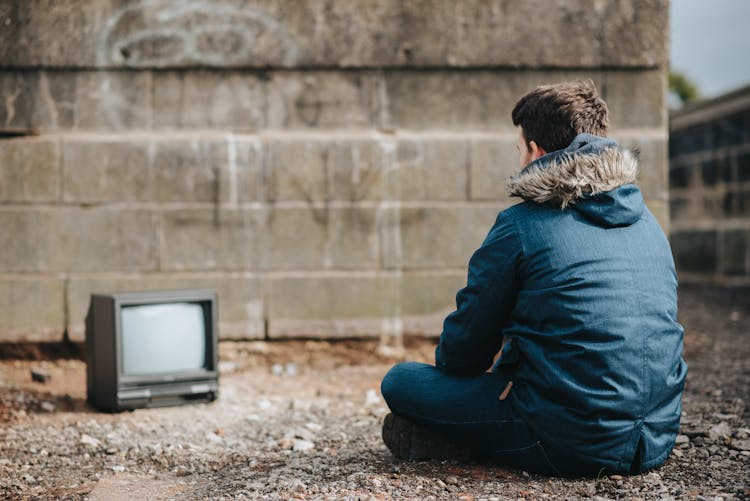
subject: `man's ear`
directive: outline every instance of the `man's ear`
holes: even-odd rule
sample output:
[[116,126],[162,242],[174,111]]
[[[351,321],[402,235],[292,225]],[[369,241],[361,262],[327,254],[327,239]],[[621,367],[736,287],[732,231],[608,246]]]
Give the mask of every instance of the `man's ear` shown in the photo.
[[535,160],[548,153],[533,140],[529,142],[529,150],[531,154],[531,161]]

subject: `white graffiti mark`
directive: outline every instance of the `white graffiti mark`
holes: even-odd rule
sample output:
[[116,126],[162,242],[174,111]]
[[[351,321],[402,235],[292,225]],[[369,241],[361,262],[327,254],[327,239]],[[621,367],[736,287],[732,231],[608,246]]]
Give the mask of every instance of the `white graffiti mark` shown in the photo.
[[239,66],[243,65],[264,66],[272,63],[290,66],[297,62],[299,55],[298,47],[284,27],[263,11],[250,7],[242,7],[226,2],[215,2],[204,0],[190,0],[179,2],[168,0],[141,0],[114,13],[105,24],[100,36],[97,56],[100,64],[107,65],[113,64],[137,68],[167,67],[200,65],[205,66]]
[[97,47],[97,67],[104,69],[98,74],[100,97],[109,124],[120,129],[130,124],[137,126],[149,125],[150,105],[137,102],[139,96],[129,75],[112,75],[106,68],[117,67],[137,68],[244,67],[292,66],[299,60],[300,49],[283,25],[266,13],[256,8],[237,5],[230,1],[188,0],[177,2],[170,0],[140,0],[114,12],[105,23],[99,35]]

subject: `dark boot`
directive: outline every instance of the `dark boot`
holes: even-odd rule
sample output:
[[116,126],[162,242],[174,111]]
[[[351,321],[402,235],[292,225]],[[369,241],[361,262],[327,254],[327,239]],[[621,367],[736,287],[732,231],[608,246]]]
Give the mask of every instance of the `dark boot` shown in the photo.
[[471,452],[467,447],[453,443],[436,433],[423,428],[402,417],[389,413],[384,419],[382,433],[382,437],[385,444],[396,458],[413,460],[424,459],[454,459],[464,461],[471,457]]

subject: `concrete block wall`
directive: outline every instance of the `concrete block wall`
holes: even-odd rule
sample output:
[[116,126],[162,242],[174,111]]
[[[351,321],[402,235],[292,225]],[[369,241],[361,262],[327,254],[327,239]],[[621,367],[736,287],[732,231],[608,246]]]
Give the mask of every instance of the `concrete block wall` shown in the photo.
[[171,2],[164,0],[34,0],[0,5],[0,134],[0,341],[80,339],[91,292],[199,287],[219,290],[221,334],[224,338],[380,336],[387,343],[403,334],[436,335],[466,277],[466,263],[501,209],[515,202],[505,195],[505,179],[516,171],[515,132],[509,116],[516,99],[538,84],[592,77],[610,106],[614,137],[641,151],[641,183],[652,211],[668,226],[665,89],[667,0],[643,0],[613,3],[585,0],[509,2],[469,0],[456,1],[236,0]]
[[750,85],[710,100],[692,105],[673,113],[671,117],[670,166],[671,211],[673,215],[671,241],[681,279],[688,281],[724,284],[750,285]]

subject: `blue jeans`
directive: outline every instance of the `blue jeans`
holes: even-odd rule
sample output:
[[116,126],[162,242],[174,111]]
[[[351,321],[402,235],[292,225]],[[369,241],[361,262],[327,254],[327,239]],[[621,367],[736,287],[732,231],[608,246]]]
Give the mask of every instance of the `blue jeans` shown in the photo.
[[431,365],[413,362],[405,362],[395,365],[385,376],[381,385],[381,391],[386,402],[393,413],[399,415],[428,430],[432,430],[456,443],[467,446],[476,453],[507,465],[528,471],[556,475],[562,473],[550,459],[547,449],[519,415],[514,413],[509,399],[499,400],[509,381],[509,376],[500,372],[484,373],[477,376],[457,376],[451,375]]

